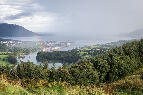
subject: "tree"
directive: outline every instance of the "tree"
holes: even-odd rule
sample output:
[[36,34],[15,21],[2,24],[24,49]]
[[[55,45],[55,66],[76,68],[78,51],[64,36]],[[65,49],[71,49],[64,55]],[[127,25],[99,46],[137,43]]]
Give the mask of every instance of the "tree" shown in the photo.
[[99,77],[98,73],[94,68],[93,64],[91,63],[78,63],[80,64],[76,64],[72,66],[69,68],[69,72],[72,76],[71,84],[88,85],[97,84],[99,81]]
[[17,60],[15,56],[11,55],[10,54],[7,58],[9,63],[10,62],[12,64],[16,64],[17,62]]
[[141,79],[143,80],[143,72],[141,75]]

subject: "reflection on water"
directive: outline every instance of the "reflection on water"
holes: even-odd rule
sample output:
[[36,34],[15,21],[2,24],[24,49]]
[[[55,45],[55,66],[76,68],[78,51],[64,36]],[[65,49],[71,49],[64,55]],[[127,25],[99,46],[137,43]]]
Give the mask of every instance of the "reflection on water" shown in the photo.
[[[37,52],[33,52],[35,53],[31,53],[27,55],[26,54],[24,58],[20,58],[20,59],[18,57],[17,61],[18,60],[19,63],[21,59],[22,62],[23,61],[24,62],[28,62],[29,61],[34,63],[35,64],[40,65],[42,63],[40,62],[39,62],[36,60]],[[63,64],[61,63],[48,63],[49,68],[55,67],[56,68],[62,67]]]

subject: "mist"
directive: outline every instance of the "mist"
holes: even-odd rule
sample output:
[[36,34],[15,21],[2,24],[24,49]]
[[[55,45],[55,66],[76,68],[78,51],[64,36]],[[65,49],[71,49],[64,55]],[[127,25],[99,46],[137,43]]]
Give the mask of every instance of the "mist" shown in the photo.
[[[143,18],[142,20],[143,14],[143,5],[142,7],[143,1],[141,0],[41,0],[27,0],[21,1],[15,0],[12,2],[7,2],[10,0],[2,0],[0,3],[0,12],[3,14],[0,14],[0,21],[3,22],[16,24],[21,25],[30,30],[34,32],[38,32],[51,33],[57,35],[61,37],[69,37],[85,39],[93,39],[98,37],[98,38],[102,36],[102,38],[109,36],[116,36],[124,33],[128,33],[143,28]],[[10,13],[7,13],[8,9],[12,9]]]

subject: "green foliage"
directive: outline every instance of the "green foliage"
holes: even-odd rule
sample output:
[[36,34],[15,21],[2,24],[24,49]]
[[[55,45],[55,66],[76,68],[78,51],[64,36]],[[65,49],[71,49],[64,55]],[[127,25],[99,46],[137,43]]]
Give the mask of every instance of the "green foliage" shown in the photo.
[[94,46],[86,46],[78,49],[74,49],[67,51],[62,51],[46,52],[38,52],[36,59],[41,62],[49,61],[54,62],[70,63],[74,63],[83,58],[90,58],[99,54],[103,54],[111,49],[116,47],[119,46],[120,46],[128,42],[129,42],[131,41],[122,40],[121,41],[108,43],[106,44],[102,44],[100,45],[98,44]]
[[94,68],[98,71],[99,75],[99,79],[101,79],[98,81],[102,82],[106,82],[106,81],[105,77],[107,73],[110,69],[110,67],[107,62],[108,61],[101,59],[103,58],[100,58],[96,59],[92,59],[91,62],[92,63],[94,64]]
[[[82,86],[77,86],[79,85],[74,86],[68,85],[65,83],[56,82],[48,83],[46,86],[44,85],[38,87],[34,86],[30,86],[30,85],[27,87],[25,87],[25,88],[18,85],[13,85],[9,83],[5,80],[4,81],[0,80],[0,95],[103,95],[106,93],[102,90],[98,89],[95,87],[94,88],[89,86],[90,87]],[[29,84],[31,83],[27,83]]]
[[101,82],[110,82],[115,81],[121,79],[130,74],[131,74],[137,69],[143,66],[142,59],[143,52],[142,51],[143,47],[142,43],[143,45],[143,40],[139,40],[141,41],[134,41],[130,43],[125,44],[122,46],[112,49],[108,52],[107,52],[104,54],[98,55],[94,58],[89,59],[90,62],[94,64],[95,69],[99,72],[99,77]]
[[65,51],[61,51],[47,52],[38,52],[37,56],[36,57],[37,60],[41,62],[49,61],[53,61],[65,63],[73,63],[79,60],[80,59],[81,59],[80,55],[78,53],[77,49],[72,49],[74,50]]
[[0,95],[33,95],[27,91],[23,88],[19,86],[13,85],[15,86],[11,85],[5,81],[0,81]]
[[143,80],[143,72],[141,75],[141,79]]
[[41,65],[39,66],[32,64],[34,63],[28,62],[24,62],[22,63],[17,65],[16,74],[20,79],[26,78],[31,79],[48,79],[48,74],[49,76],[48,69],[44,69]]
[[[13,67],[0,67],[0,68],[1,73],[7,73],[9,77],[13,78],[26,79],[35,79],[39,80],[40,79],[48,80],[50,82],[55,82],[53,81],[62,82],[67,82],[73,85],[87,85],[98,84],[103,83],[116,81],[121,79],[131,74],[137,69],[143,66],[142,60],[143,56],[142,57],[143,53],[143,40],[139,40],[141,41],[135,41],[131,43],[128,43],[122,46],[112,49],[104,54],[101,54],[89,59],[85,59],[78,61],[78,63],[77,64],[73,64],[67,67],[64,67],[66,66],[57,69],[53,68],[52,69],[48,69],[48,63],[45,62],[44,65],[34,65],[33,63],[29,62],[25,62],[17,65]],[[75,51],[71,51],[72,54],[65,53],[68,57],[73,55],[76,50]],[[49,56],[44,54],[43,57]],[[72,56],[69,60],[72,60],[73,57]],[[68,58],[66,59],[67,61],[68,59]]]
[[[40,65],[34,65],[33,63],[29,62],[24,62],[20,64],[14,66],[8,67],[10,66],[0,66],[0,75],[5,74],[9,77],[8,78],[21,80],[21,82],[22,86],[27,88],[31,93],[38,94],[46,94],[63,95],[67,92],[67,88],[66,88],[61,84],[57,84],[55,85],[51,83],[61,83],[66,82],[72,86],[79,85],[80,87],[90,85],[98,85],[101,83],[110,83],[115,81],[121,80],[121,81],[114,83],[112,87],[113,91],[117,91],[116,95],[117,94],[134,95],[142,95],[143,87],[142,88],[143,82],[143,75],[134,75],[130,77],[124,78],[127,76],[133,74],[138,69],[142,67],[143,67],[143,40],[139,40],[141,41],[136,41],[129,43],[125,44],[122,46],[114,48],[104,54],[101,54],[89,59],[83,59],[79,61],[75,64],[68,66],[61,67],[57,69],[54,68],[48,69],[48,64],[46,61],[44,64]],[[91,93],[84,91],[79,89],[75,95],[82,94],[96,95],[96,90]],[[75,56],[70,58],[70,60],[68,57],[72,56],[74,54],[74,50],[72,54],[64,53],[67,59],[65,60],[69,60],[71,61]],[[44,53],[42,58],[46,57]],[[122,81],[121,79],[126,78]],[[46,92],[49,91],[50,93]],[[66,59],[61,59],[64,60]]]
[[141,80],[140,75],[131,75],[133,76],[129,76],[121,80],[111,84],[113,85],[111,86],[113,90],[114,89],[119,95],[122,93],[125,94],[126,92],[126,95],[142,95],[143,93],[143,80]]
[[99,81],[99,77],[97,72],[94,68],[92,63],[80,63],[82,64],[77,64],[72,66],[69,68],[69,72],[72,76],[71,84],[87,85],[97,84]]
[[78,61],[80,59],[85,58],[89,58],[98,54],[104,53],[108,50],[110,49],[105,48],[101,48],[101,46],[99,50],[99,48],[91,48],[91,50],[88,46],[88,48],[74,49],[67,51],[62,51],[46,52],[38,52],[37,56],[36,57],[37,60],[41,62],[49,61],[54,62],[70,63],[74,63]]
[[4,73],[8,74],[10,70],[11,69],[12,69],[10,66],[6,65],[0,65],[0,76],[2,74],[6,74]]
[[50,81],[55,82],[53,81],[58,81],[65,82],[63,81],[69,82],[71,79],[71,75],[68,70],[68,68],[63,68],[61,67],[56,70],[55,68],[53,68],[50,70],[50,74],[49,77]]
[[15,56],[11,55],[10,54],[7,58],[8,62],[10,62],[12,64],[16,64],[17,62],[17,60]]
[[0,55],[0,65],[4,65],[2,66],[6,65],[10,65],[10,64],[7,59],[8,55]]

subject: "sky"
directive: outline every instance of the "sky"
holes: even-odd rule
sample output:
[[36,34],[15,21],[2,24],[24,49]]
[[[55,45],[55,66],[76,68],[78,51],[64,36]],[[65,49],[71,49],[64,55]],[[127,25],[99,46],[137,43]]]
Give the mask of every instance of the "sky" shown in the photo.
[[7,23],[20,25],[34,32],[38,32],[55,33],[71,35],[73,36],[78,35],[83,35],[83,37],[89,37],[99,35],[116,35],[118,34],[131,32],[139,29],[143,29],[143,0],[0,0],[0,23]]

